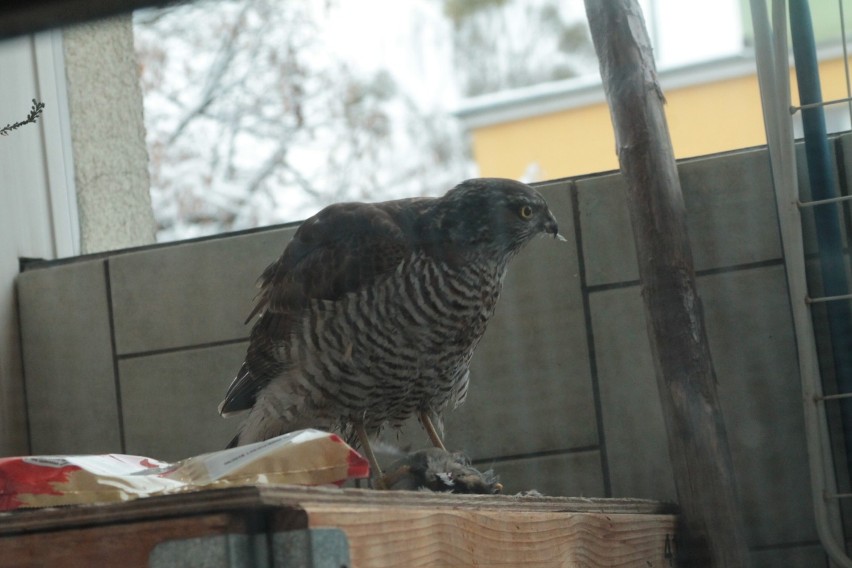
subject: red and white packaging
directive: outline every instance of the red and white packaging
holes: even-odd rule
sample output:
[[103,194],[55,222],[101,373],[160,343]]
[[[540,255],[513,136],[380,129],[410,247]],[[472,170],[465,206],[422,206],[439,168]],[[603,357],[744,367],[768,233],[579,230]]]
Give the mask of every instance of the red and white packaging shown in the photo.
[[0,458],[0,511],[18,509],[122,501],[148,496],[215,487],[263,484],[325,485],[340,484],[349,479],[366,478],[369,474],[369,463],[337,435],[309,429],[287,434],[261,442],[192,457],[175,463],[168,463],[145,457],[117,454],[96,455],[38,456]]

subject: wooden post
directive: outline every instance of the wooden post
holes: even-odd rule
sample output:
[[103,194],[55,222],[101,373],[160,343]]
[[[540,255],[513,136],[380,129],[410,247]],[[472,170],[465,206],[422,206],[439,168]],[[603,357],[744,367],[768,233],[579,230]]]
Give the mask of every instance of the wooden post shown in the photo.
[[613,124],[620,167],[627,183],[627,195],[636,247],[646,322],[668,436],[669,449],[682,516],[682,532],[678,555],[681,566],[739,567],[750,564],[738,505],[731,457],[716,388],[716,379],[706,338],[701,305],[696,289],[693,261],[687,233],[684,204],[663,106],[665,101],[659,85],[643,17],[636,0],[584,0]]

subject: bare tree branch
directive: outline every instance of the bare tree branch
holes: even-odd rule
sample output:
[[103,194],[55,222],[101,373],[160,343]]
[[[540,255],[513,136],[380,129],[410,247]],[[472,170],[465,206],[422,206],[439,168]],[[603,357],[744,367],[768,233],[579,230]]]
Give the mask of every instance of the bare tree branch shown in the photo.
[[135,33],[145,96],[145,115],[151,161],[152,197],[162,240],[300,219],[321,206],[339,200],[378,199],[439,192],[469,175],[472,169],[459,122],[448,116],[433,121],[386,72],[364,71],[330,50],[319,19],[326,13],[314,2],[281,2],[277,0],[227,1],[184,6],[170,14],[140,22]]
[[251,9],[251,3],[246,3],[236,18],[234,24],[226,35],[219,49],[217,57],[210,69],[206,78],[203,92],[198,104],[187,112],[168,140],[168,144],[174,143],[191,121],[198,116],[202,115],[218,96],[228,89],[223,88],[221,83],[236,55],[235,45],[244,23],[246,14]]

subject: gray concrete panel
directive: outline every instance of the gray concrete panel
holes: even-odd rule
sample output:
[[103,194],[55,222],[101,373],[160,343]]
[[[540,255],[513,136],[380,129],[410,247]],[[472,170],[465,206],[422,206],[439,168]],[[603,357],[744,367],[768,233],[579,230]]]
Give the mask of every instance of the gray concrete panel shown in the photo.
[[[744,151],[724,156],[724,167],[719,157],[700,158],[679,163],[679,172],[687,215],[688,229],[696,270],[706,270],[777,259],[782,256],[767,152],[761,149]],[[584,179],[577,182],[587,281],[588,286],[636,281],[638,277],[634,240],[626,197],[626,185],[621,174],[609,174]]]
[[224,448],[236,432],[242,416],[225,419],[218,414],[217,407],[245,355],[246,343],[242,343],[122,359],[119,366],[123,416],[128,453],[141,455],[167,461],[172,461]]
[[535,489],[546,496],[605,497],[600,453],[595,450],[503,461],[490,465],[486,463],[476,466],[481,469],[493,468],[504,488],[503,494],[514,494]]
[[590,177],[576,182],[578,194],[580,225],[583,241],[583,256],[585,264],[587,286],[638,280],[638,269],[633,235],[628,206],[626,200],[626,185],[621,173]]
[[95,260],[24,272],[18,277],[18,285],[27,403],[33,454],[60,454],[121,452],[121,447],[105,274],[103,261]]
[[289,228],[188,243],[113,256],[109,259],[117,350],[119,354],[135,353],[216,342],[248,337],[250,326],[242,325],[251,310],[256,290],[255,284],[263,269],[277,258],[291,238],[294,229]]
[[[778,542],[801,541],[815,537],[808,487],[807,463],[803,432],[801,396],[783,267],[779,265],[700,277],[698,283],[705,314],[705,321],[717,376],[720,400],[728,432],[750,545],[763,546]],[[647,337],[638,286],[591,294],[593,327],[603,410],[604,430],[614,496],[646,497],[665,500],[676,498],[667,451],[666,434]]]
[[638,285],[590,294],[590,305],[603,419],[606,449],[614,497],[631,497],[675,501],[676,495],[671,464],[669,458],[666,431],[646,329],[642,303]]
[[793,547],[787,546],[771,549],[751,551],[752,568],[828,568],[829,564],[825,553],[820,545],[812,545],[808,546],[797,546]]
[[704,157],[681,162],[678,168],[687,212],[688,229],[696,270],[706,270],[778,259],[782,256],[768,153],[765,149],[737,151],[724,157]]
[[727,428],[750,545],[763,546],[779,542],[804,541],[816,538],[809,488],[809,476],[804,427],[802,394],[784,268],[780,265],[700,277],[698,286],[704,309],[706,327],[717,378],[718,390]]

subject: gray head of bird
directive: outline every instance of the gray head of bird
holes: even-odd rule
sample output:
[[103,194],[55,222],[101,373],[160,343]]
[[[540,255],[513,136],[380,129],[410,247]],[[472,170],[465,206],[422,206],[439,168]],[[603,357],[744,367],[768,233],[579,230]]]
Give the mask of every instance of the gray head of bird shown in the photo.
[[514,180],[498,178],[478,178],[462,182],[436,201],[434,230],[440,234],[441,240],[481,252],[491,253],[500,257],[511,257],[533,238],[539,235],[549,235],[560,239],[557,222],[542,195],[530,186]]

